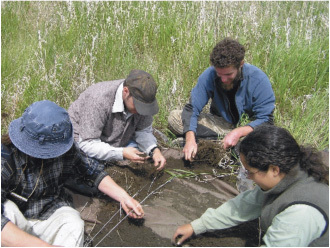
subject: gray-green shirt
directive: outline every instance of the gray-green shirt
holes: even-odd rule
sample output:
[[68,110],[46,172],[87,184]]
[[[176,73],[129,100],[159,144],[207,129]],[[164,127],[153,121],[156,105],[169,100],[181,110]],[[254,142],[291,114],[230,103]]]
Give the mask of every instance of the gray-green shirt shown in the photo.
[[[291,206],[282,212],[275,216],[271,225],[263,237],[263,240],[267,246],[280,246],[284,247],[291,246],[307,246],[314,240],[320,236],[326,226],[326,222],[323,216],[316,208],[303,204],[297,204]],[[264,193],[257,185],[254,190],[249,190],[242,193],[222,205],[216,209],[209,208],[200,218],[193,221],[191,223],[195,233],[198,234],[214,230],[219,230],[232,227],[244,222],[252,220],[260,217],[264,197]]]

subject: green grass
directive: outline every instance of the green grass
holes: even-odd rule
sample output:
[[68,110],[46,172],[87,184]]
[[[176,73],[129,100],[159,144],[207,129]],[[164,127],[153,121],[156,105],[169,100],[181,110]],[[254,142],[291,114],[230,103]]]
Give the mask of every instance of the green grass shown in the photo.
[[189,98],[190,91],[196,83],[198,77],[209,65],[209,55],[216,42],[227,36],[238,39],[247,48],[246,61],[259,67],[270,77],[276,97],[275,123],[290,130],[300,143],[314,145],[320,150],[329,146],[329,57],[328,2],[259,2],[170,2],[166,1],[152,2],[75,2],[10,2],[2,1],[1,6],[1,133],[6,133],[9,122],[20,116],[26,107],[36,100],[49,99],[66,108],[89,86],[100,81],[125,78],[131,69],[142,69],[152,74],[159,85],[157,96],[161,110],[155,117],[154,126],[170,136],[167,126],[167,116],[172,109],[182,108]]

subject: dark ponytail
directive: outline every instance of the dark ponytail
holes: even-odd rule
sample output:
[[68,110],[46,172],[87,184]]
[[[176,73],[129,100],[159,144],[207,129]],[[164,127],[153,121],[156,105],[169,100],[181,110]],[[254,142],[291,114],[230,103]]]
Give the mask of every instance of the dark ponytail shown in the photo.
[[328,172],[329,172],[327,167],[323,162],[321,153],[319,152],[315,149],[311,147],[305,147],[301,146],[300,149],[301,150],[300,167],[308,173],[308,175],[313,176],[317,181],[321,181],[326,183],[329,184]]

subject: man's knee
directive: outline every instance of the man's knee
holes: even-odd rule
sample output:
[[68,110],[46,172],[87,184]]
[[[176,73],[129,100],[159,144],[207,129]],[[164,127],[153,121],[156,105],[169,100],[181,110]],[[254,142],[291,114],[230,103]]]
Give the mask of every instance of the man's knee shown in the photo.
[[84,231],[84,221],[81,219],[80,214],[78,211],[70,207],[62,207],[55,212],[54,215],[55,220],[51,220],[50,223],[54,223],[54,228],[57,226],[62,233],[71,233],[71,235],[78,236],[82,235]]
[[34,227],[40,238],[51,244],[55,245],[64,246],[80,246],[83,244],[84,230],[84,222],[81,218],[79,212],[74,209],[70,207],[62,207],[56,211],[50,218],[43,222],[39,225]]
[[84,221],[81,219],[80,214],[78,211],[70,207],[62,207],[55,212],[57,216],[55,217],[63,220],[64,224],[74,225],[76,229],[80,228],[83,228],[84,226]]
[[182,110],[172,110],[169,115],[168,118],[168,126],[171,131],[176,135],[183,135],[183,125],[181,115],[182,114]]
[[3,205],[3,215],[16,225],[20,227],[22,229],[24,229],[27,224],[27,221],[18,207],[14,202],[10,200],[6,200]]

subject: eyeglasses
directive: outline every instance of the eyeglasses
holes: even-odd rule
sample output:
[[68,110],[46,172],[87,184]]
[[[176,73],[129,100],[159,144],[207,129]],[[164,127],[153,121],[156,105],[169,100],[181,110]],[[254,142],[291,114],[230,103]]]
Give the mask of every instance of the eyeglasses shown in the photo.
[[253,175],[258,173],[259,172],[261,171],[259,170],[258,170],[254,172],[252,172],[244,168],[244,173],[246,177],[249,177]]
[[258,170],[254,172],[252,172],[246,169],[243,165],[242,161],[239,159],[241,165],[242,171],[245,177],[248,177],[258,173],[259,172],[261,171],[259,170]]

